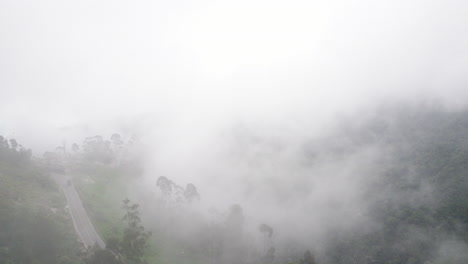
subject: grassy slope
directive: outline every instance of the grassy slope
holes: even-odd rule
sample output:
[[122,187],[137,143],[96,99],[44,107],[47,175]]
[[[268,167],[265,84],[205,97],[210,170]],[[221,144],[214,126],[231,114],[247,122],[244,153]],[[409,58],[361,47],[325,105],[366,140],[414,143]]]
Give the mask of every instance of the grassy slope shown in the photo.
[[96,168],[73,172],[73,181],[87,211],[91,218],[93,223],[104,240],[120,235],[123,229],[121,218],[122,212],[120,208],[121,202],[125,197],[124,195],[125,191],[124,186],[121,181],[122,176],[116,171],[102,167],[94,167]]
[[[126,183],[134,174],[107,166],[93,165],[76,171],[72,172],[75,186],[91,219],[97,230],[104,240],[107,241],[111,238],[122,237],[124,226],[122,219],[124,213],[121,208],[122,202],[127,196],[127,187]],[[164,261],[158,258],[156,246],[152,243],[146,251],[146,260],[150,263],[164,263]],[[153,233],[152,242],[155,242],[155,236]]]
[[31,163],[25,164],[15,164],[0,161],[0,227],[0,262],[9,262],[15,263],[21,261],[52,264],[57,263],[79,263],[79,252],[80,248],[71,219],[65,208],[66,204],[65,197],[58,187],[44,171]]

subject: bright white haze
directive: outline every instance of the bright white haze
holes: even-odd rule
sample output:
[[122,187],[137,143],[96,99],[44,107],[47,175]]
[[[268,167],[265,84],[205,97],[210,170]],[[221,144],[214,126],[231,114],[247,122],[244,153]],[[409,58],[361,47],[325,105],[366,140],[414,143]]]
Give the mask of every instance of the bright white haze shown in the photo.
[[282,118],[291,114],[342,110],[351,105],[388,96],[413,97],[421,95],[444,96],[462,103],[466,98],[468,71],[467,1],[202,1],[4,1],[0,3],[0,105],[1,128],[17,134],[16,128],[32,120],[58,126],[149,112],[168,116],[172,119],[195,120],[212,124],[226,118]]
[[[165,175],[182,186],[191,181],[198,187],[205,205],[225,208],[232,203],[241,203],[246,214],[259,220],[274,219],[271,223],[280,232],[293,219],[306,219],[287,228],[295,235],[320,239],[328,226],[341,225],[334,222],[344,218],[351,224],[365,221],[366,202],[360,196],[368,175],[377,175],[380,168],[373,166],[386,157],[378,147],[365,149],[342,161],[322,160],[319,166],[305,167],[300,158],[301,144],[322,132],[336,116],[368,109],[385,101],[439,101],[450,107],[466,106],[468,98],[468,0],[403,0],[383,1],[369,0],[351,1],[339,0],[297,1],[251,0],[223,1],[143,0],[139,1],[109,0],[42,0],[0,0],[0,135],[15,138],[39,156],[43,151],[52,150],[63,141],[81,143],[84,137],[99,134],[108,137],[114,132],[120,132],[126,140],[136,132],[145,146],[145,182],[137,183],[154,191],[157,176]],[[288,196],[292,191],[300,195]],[[252,214],[259,207],[260,213]],[[321,214],[309,214],[314,210]]]
[[[0,7],[0,133],[10,137],[15,137],[40,155],[41,150],[52,149],[69,135],[60,134],[61,128],[119,120],[126,120],[145,114],[152,116],[145,139],[151,139],[148,161],[152,184],[158,175],[169,176],[183,184],[189,181],[203,183],[202,173],[216,172],[237,164],[228,162],[220,163],[215,158],[226,154],[226,129],[239,123],[256,126],[267,140],[279,138],[293,147],[304,136],[321,129],[324,120],[338,113],[346,113],[364,105],[377,104],[383,100],[438,99],[454,106],[465,105],[468,97],[468,2],[460,0],[332,1],[121,1],[70,1],[54,0],[34,1],[2,0]],[[108,135],[118,129],[99,127],[85,135],[74,135],[73,140],[97,133]],[[282,158],[285,172],[291,165],[287,155]],[[199,180],[190,177],[200,176]]]

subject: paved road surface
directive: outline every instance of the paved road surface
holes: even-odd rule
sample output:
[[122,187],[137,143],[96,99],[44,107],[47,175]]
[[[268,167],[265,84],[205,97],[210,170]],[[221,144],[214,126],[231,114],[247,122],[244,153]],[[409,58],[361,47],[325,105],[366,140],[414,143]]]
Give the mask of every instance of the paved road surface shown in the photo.
[[101,238],[97,233],[88,216],[83,206],[79,196],[71,181],[66,175],[57,175],[52,175],[62,188],[65,194],[68,203],[69,211],[72,217],[74,224],[76,230],[81,240],[87,248],[95,245],[96,243],[100,248],[105,248],[105,244]]

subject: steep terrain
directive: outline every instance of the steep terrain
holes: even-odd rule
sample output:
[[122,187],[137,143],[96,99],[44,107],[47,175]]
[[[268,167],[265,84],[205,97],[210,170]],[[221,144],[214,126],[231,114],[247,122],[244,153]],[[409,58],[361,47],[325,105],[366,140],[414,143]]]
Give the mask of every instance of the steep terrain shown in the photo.
[[59,188],[49,176],[46,170],[35,164],[25,150],[8,148],[5,140],[1,137],[0,158],[0,263],[18,263],[65,264],[80,263],[81,257],[79,256],[82,249],[78,241],[71,219],[67,210],[65,197]]

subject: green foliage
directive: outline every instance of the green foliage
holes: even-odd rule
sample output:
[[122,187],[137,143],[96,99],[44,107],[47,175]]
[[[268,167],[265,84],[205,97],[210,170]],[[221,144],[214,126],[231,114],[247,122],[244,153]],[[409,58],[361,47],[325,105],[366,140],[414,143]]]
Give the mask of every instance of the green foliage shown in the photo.
[[307,250],[304,254],[303,258],[301,259],[299,263],[302,264],[316,264],[315,258],[309,250]]
[[188,183],[185,189],[164,176],[160,176],[157,180],[156,185],[161,191],[163,195],[165,202],[173,201],[179,203],[191,203],[200,200],[200,196],[194,184]]
[[151,232],[145,232],[144,228],[141,224],[141,222],[138,209],[139,205],[137,204],[131,204],[129,199],[124,199],[122,207],[125,211],[125,214],[123,218],[127,225],[126,226],[120,247],[122,254],[126,256],[133,263],[143,263],[144,252],[148,245],[148,240],[151,235]]
[[21,156],[22,146],[18,150],[6,149],[7,143],[2,139],[0,150],[1,154],[0,165],[0,263],[24,263],[53,264],[76,264],[80,261],[78,255],[80,248],[76,238],[71,220],[65,209],[65,199],[55,184],[41,168],[36,166],[27,156]]
[[86,264],[120,264],[124,263],[137,264],[145,263],[144,254],[148,246],[148,242],[151,232],[146,232],[144,228],[141,224],[138,208],[138,204],[132,204],[128,198],[123,201],[122,209],[124,209],[125,213],[122,219],[126,224],[122,238],[113,237],[108,239],[106,249],[102,249],[96,246],[88,250],[84,259]]
[[0,135],[0,163],[5,163],[12,164],[16,165],[29,163],[31,162],[32,152],[30,149],[26,149],[21,145],[14,139],[9,140]]
[[200,196],[197,190],[197,189],[194,184],[190,183],[189,184],[188,183],[184,192],[184,196],[187,202],[197,201],[200,200]]
[[263,234],[267,236],[269,237],[267,238],[271,238],[274,232],[273,228],[266,224],[261,224],[259,227],[259,231]]
[[106,164],[110,164],[113,159],[113,153],[111,147],[111,142],[107,140],[104,140],[102,136],[98,135],[93,137],[89,137],[84,140],[82,150],[83,148],[85,159],[90,162],[97,162]]
[[122,139],[120,135],[116,133],[114,133],[113,135],[112,133],[111,140],[115,147],[120,147],[123,143]]
[[88,249],[86,253],[86,257],[84,259],[84,263],[87,264],[124,264],[125,262],[119,258],[119,256],[111,250],[107,249],[102,249],[97,246],[94,247],[89,249]]
[[265,255],[262,260],[262,263],[266,264],[270,264],[273,263],[275,256],[275,249],[274,247],[270,247]]
[[[358,128],[352,126],[347,128],[345,136],[362,147],[377,144],[387,149],[392,155],[391,161],[380,165],[386,170],[376,181],[369,185],[366,198],[371,205],[369,215],[382,227],[377,229],[365,229],[359,231],[337,234],[329,238],[328,250],[325,254],[329,263],[440,263],[432,261],[440,258],[438,251],[447,240],[455,239],[468,244],[468,178],[466,177],[468,169],[468,111],[448,112],[438,109],[426,108],[428,109],[407,109],[400,111],[389,109],[377,114],[375,118]],[[467,263],[466,255],[462,261],[456,263]]]
[[116,236],[120,237],[123,233],[125,227],[123,221],[121,221],[121,215],[122,211],[120,202],[125,194],[127,175],[122,172],[119,168],[108,166],[98,165],[82,164],[79,169],[71,172],[74,178],[74,184],[79,194],[84,206],[94,225],[106,242]]
[[[468,111],[448,112],[431,109],[386,109],[364,123],[343,125],[344,142],[351,142],[350,146],[340,145],[327,149],[332,158],[345,158],[356,150],[374,146],[383,147],[391,158],[380,165],[383,172],[370,183],[365,197],[369,205],[369,218],[380,226],[371,228],[364,226],[355,230],[332,233],[323,241],[325,250],[317,253],[317,259],[322,263],[421,263],[466,263],[467,257],[458,253],[467,248],[461,246],[456,250],[449,249],[468,243],[468,184],[466,174],[468,170]],[[60,207],[56,187],[31,165],[30,156],[17,142],[0,137],[0,164],[2,168],[0,194],[0,263],[72,263],[76,260],[70,252],[69,234],[56,226],[65,225],[48,211],[48,206]],[[102,164],[110,164],[113,158],[112,145],[122,147],[121,137],[115,133],[108,142],[100,136],[88,138],[82,148],[83,155],[89,162],[78,168],[86,177],[79,178],[79,190],[85,205],[97,227],[104,235],[107,241],[107,249],[96,248],[89,252],[85,260],[86,264],[107,263],[144,263],[151,233],[145,231],[140,220],[139,206],[126,199],[121,207],[125,210],[124,223],[119,223],[119,204],[126,179],[123,172]],[[212,256],[213,262],[243,261],[245,257],[244,218],[242,208],[238,205],[233,205],[227,215],[226,221],[215,228],[206,228],[204,234],[197,235],[198,243],[207,249],[199,249],[187,242],[163,241],[176,255],[181,247],[187,255],[182,257],[196,262],[193,256],[199,252]],[[159,177],[157,184],[165,197],[182,197],[182,202],[200,199],[194,184],[189,184],[185,190],[165,177]],[[265,245],[263,252],[255,257],[256,261],[266,263],[278,263],[282,252],[280,247],[276,257],[274,247]],[[317,264],[313,254],[308,251],[301,257],[301,250],[283,258],[284,262],[291,260],[301,264]],[[266,238],[271,239],[274,230],[266,225],[260,225],[259,230]],[[55,195],[36,195],[38,191]],[[37,226],[42,230],[31,230],[32,225]],[[424,191],[424,186],[431,186],[430,191]],[[61,245],[54,245],[53,241],[62,241]],[[455,246],[445,241],[456,241]],[[44,246],[36,241],[45,241]]]

